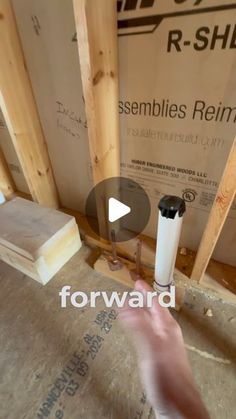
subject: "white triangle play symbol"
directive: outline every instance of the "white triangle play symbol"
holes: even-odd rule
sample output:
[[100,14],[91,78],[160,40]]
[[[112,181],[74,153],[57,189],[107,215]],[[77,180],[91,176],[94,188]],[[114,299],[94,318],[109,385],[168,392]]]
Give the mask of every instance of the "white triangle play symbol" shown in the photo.
[[121,218],[131,212],[131,208],[118,200],[114,198],[109,198],[108,213],[109,222],[113,222]]

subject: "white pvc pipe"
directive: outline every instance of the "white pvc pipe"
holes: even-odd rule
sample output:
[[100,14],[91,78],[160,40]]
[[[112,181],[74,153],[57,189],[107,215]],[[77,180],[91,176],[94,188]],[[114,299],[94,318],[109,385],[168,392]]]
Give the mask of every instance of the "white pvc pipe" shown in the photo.
[[155,262],[155,272],[154,289],[159,292],[169,290],[170,286],[173,282],[173,276],[176,258],[181,231],[183,216],[179,216],[178,210],[176,213],[174,219],[163,216],[159,209],[159,218],[157,234],[157,246]]

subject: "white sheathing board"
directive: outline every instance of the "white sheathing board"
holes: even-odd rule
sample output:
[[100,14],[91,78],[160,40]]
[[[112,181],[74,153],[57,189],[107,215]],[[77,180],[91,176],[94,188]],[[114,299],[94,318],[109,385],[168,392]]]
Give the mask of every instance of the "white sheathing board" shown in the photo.
[[[236,60],[235,55],[236,35],[235,26],[236,9],[230,8],[235,2],[196,0],[179,1],[175,0],[124,0],[118,2],[121,8],[118,17],[120,84],[120,101],[119,105],[121,133],[122,174],[135,179],[147,190],[152,204],[152,214],[145,233],[155,238],[157,218],[157,203],[163,194],[175,194],[186,198],[187,210],[183,226],[181,245],[196,249],[201,238],[235,133],[235,103],[236,89],[235,70]],[[14,6],[27,64],[46,139],[61,200],[64,206],[84,211],[84,202],[92,184],[90,171],[87,132],[84,126],[85,118],[72,4],[71,0],[13,0]],[[213,256],[220,260],[236,265],[236,203],[234,203]],[[198,111],[193,115],[195,105],[204,107],[204,112]],[[221,121],[222,107],[230,107],[225,113]],[[225,35],[224,39],[216,39],[217,32]]]
[[15,151],[9,131],[1,109],[0,107],[0,144],[8,165],[10,171],[15,184],[18,191],[30,194],[30,192],[23,173],[19,160]]
[[[235,54],[236,40],[235,18],[236,8],[229,10],[217,10],[226,4],[236,4],[232,1],[192,1],[178,2],[173,0],[143,1],[151,7],[140,8],[142,1],[130,2],[124,0],[119,15],[120,91],[120,101],[119,106],[121,125],[122,149],[122,173],[135,179],[147,190],[152,201],[152,214],[146,233],[151,236],[155,237],[157,214],[157,204],[162,194],[174,194],[186,198],[187,212],[185,217],[181,244],[193,249],[196,249],[203,232],[236,131],[236,78],[236,58]],[[215,258],[236,265],[236,203],[234,203],[214,254]],[[225,34],[224,39],[216,39],[217,34]],[[130,8],[133,2],[133,10],[125,10],[127,4]],[[230,107],[222,115],[223,107]],[[212,12],[206,12],[210,5]],[[174,38],[180,41],[174,44]]]
[[56,182],[62,205],[66,207],[83,211],[86,198],[92,185],[90,171],[90,162],[85,113],[83,99],[77,44],[73,39],[75,32],[75,27],[72,2],[67,0],[13,0],[14,8],[28,69],[46,140]]

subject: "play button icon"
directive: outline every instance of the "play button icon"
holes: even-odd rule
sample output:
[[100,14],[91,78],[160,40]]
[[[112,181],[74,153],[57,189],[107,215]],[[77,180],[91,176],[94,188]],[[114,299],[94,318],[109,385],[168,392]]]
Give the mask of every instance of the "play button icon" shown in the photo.
[[135,237],[143,231],[149,220],[151,208],[149,199],[147,194],[142,186],[132,179],[123,177],[114,177],[105,180],[97,184],[90,192],[86,201],[86,218],[88,223],[96,235],[101,238],[109,241],[111,237],[111,230],[115,231],[116,241],[119,242],[129,240]]
[[108,215],[109,222],[114,222],[131,212],[131,208],[114,198],[109,198],[109,202]]

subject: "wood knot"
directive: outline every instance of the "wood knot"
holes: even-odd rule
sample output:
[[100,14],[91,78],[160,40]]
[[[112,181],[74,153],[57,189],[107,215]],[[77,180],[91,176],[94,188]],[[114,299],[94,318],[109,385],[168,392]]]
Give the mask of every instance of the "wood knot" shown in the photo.
[[97,156],[95,156],[94,160],[95,164],[98,164],[99,160]]
[[94,85],[98,84],[101,79],[104,75],[103,71],[99,70],[96,74],[93,79],[93,85]]
[[113,79],[115,76],[115,75],[113,71],[110,71],[110,75]]
[[39,170],[37,170],[38,175],[41,176],[42,176],[42,172]]
[[103,51],[101,49],[99,52],[99,55],[103,55]]
[[223,204],[224,202],[224,197],[220,195],[219,194],[216,198],[216,202],[220,204]]
[[0,20],[3,20],[4,19],[4,15],[0,12]]

